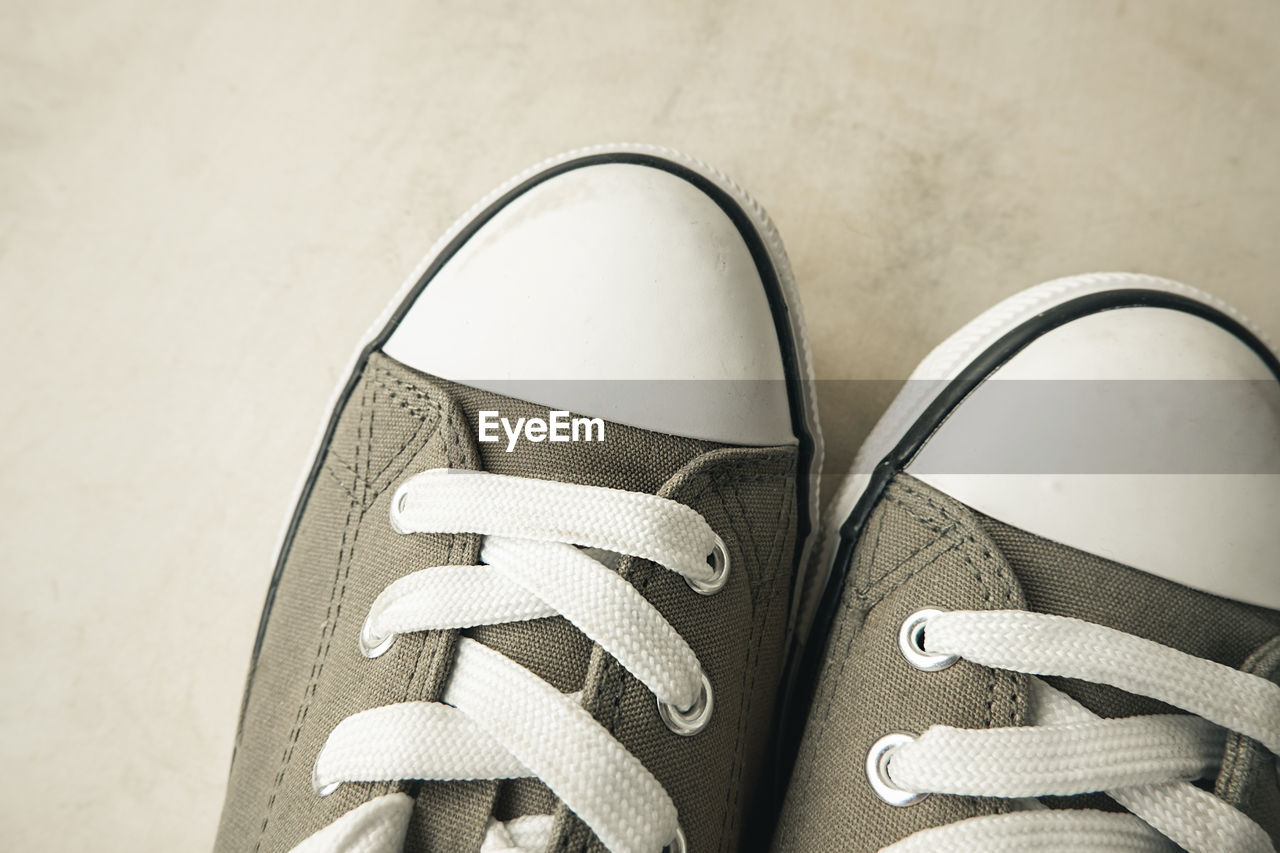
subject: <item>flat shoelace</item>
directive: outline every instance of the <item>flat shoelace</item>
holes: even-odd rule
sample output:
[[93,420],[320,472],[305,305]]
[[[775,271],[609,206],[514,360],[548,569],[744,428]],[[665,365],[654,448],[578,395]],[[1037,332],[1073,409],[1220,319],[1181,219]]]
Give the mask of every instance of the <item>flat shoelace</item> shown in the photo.
[[[715,590],[723,580],[711,557],[727,560],[723,544],[699,513],[680,503],[650,494],[460,470],[434,469],[409,478],[393,495],[390,524],[400,533],[467,533],[484,535],[480,566],[433,566],[389,584],[371,606],[362,633],[362,647],[371,658],[385,652],[400,634],[497,624],[556,616],[565,617],[642,682],[663,706],[681,713],[710,700],[708,682],[694,652],[664,617],[627,580],[580,548],[584,547],[651,560],[684,577],[694,589]],[[564,694],[525,667],[477,641],[461,637],[441,702],[407,702],[364,710],[343,720],[330,734],[315,763],[313,780],[318,792],[352,781],[513,779],[538,778],[616,853],[656,853],[680,836],[675,806],[659,781],[582,706],[580,694]],[[350,812],[295,849],[309,853],[342,848],[381,853],[400,850],[409,813],[403,793],[379,797]],[[530,815],[503,822],[489,819],[484,852],[542,850],[552,832],[552,815]]]
[[[931,655],[953,655],[978,664],[1038,676],[1061,676],[1105,684],[1186,710],[1195,716],[1160,715],[1104,720],[1037,678],[1031,681],[1038,725],[990,730],[965,730],[938,726],[892,749],[885,766],[891,782],[904,791],[1016,799],[1020,811],[965,820],[921,831],[884,849],[882,853],[961,850],[1169,851],[1175,844],[1192,853],[1275,851],[1267,833],[1255,822],[1219,798],[1189,783],[1218,771],[1226,729],[1253,737],[1274,753],[1280,750],[1280,684],[1116,630],[1076,619],[1019,611],[956,611],[931,615],[924,630],[924,651]],[[1044,808],[1032,797],[1104,791],[1132,814],[1116,815],[1091,810],[1057,811]]]

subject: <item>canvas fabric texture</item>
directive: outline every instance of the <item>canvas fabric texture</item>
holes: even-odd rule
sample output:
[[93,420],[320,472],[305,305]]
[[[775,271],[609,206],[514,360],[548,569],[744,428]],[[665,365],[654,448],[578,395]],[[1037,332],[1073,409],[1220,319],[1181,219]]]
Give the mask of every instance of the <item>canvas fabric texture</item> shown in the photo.
[[[1088,620],[1179,649],[1190,654],[1280,681],[1280,611],[1254,606],[1191,589],[1181,584],[1041,538],[975,512],[975,518],[997,545],[1019,579],[1031,610]],[[1213,786],[1215,792],[1258,822],[1280,843],[1280,802],[1274,758],[1255,740],[1232,734],[1228,741],[1223,767]],[[1179,711],[1159,702],[1093,683],[1057,678],[1045,679],[1104,718]],[[1109,797],[1099,796],[1046,799],[1051,805],[1118,809]]]
[[[1196,655],[1276,678],[1280,663],[1280,613],[1219,598],[1041,538],[982,515],[906,474],[899,474],[887,487],[855,548],[838,616],[829,636],[824,663],[773,844],[775,853],[829,849],[875,851],[922,829],[1008,809],[996,799],[932,796],[908,808],[891,807],[873,794],[863,770],[866,754],[875,741],[889,732],[917,733],[932,725],[983,728],[1027,724],[1027,676],[961,662],[941,672],[918,672],[897,651],[897,630],[905,617],[920,609],[1024,609],[1084,619],[1146,637]],[[1214,790],[1277,835],[1278,799],[1274,759],[1252,739],[1231,737]],[[1066,679],[1049,681],[1104,717],[1173,711],[1165,705],[1103,686]],[[1054,807],[1119,809],[1104,794],[1044,800]]]
[[389,582],[425,567],[477,561],[478,536],[398,535],[387,522],[391,496],[401,481],[427,468],[449,466],[663,494],[698,509],[726,542],[733,565],[728,586],[715,596],[698,596],[677,575],[647,562],[625,558],[618,569],[639,588],[696,650],[714,686],[715,712],[709,728],[691,739],[674,736],[660,721],[653,696],[563,618],[477,628],[462,632],[511,657],[564,691],[583,690],[590,711],[659,778],[675,799],[688,840],[699,850],[733,850],[763,756],[778,681],[794,563],[796,512],[796,448],[735,448],[607,423],[604,443],[519,443],[514,451],[476,440],[476,413],[495,408],[505,417],[547,416],[547,408],[427,377],[375,352],[343,409],[288,555],[249,683],[216,851],[285,851],[359,804],[388,791],[406,791],[416,799],[405,849],[412,853],[478,851],[490,812],[503,819],[526,813],[557,813],[553,850],[601,850],[591,834],[537,780],[349,783],[322,799],[311,790],[311,767],[330,730],[351,713],[394,702],[436,699],[446,682],[458,631],[403,635],[384,656],[367,661],[357,648],[358,632],[371,602]]
[[[1266,830],[1274,842],[1280,847],[1280,761],[1255,740],[1233,733],[1227,739],[1222,771],[1216,781],[1214,790],[1216,794],[1250,816]],[[1241,669],[1280,683],[1280,636],[1267,643],[1250,656]]]
[[920,732],[933,723],[977,729],[1022,724],[1026,713],[1028,688],[1025,676],[991,670],[962,661],[944,671],[928,673],[913,669],[899,653],[895,637],[904,618],[925,606],[946,609],[998,609],[1026,607],[1020,588],[992,542],[962,505],[916,481],[900,477],[888,485],[854,552],[839,611],[829,635],[814,697],[772,847],[773,851],[875,851],[919,829],[1006,810],[1005,804],[995,799],[930,797],[909,808],[895,808],[876,798],[862,770],[868,750],[880,737],[893,732]]

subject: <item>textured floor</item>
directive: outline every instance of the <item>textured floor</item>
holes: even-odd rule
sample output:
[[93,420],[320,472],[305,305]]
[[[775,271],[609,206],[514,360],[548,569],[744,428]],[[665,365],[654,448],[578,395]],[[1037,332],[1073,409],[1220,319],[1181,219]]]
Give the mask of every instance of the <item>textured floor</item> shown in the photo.
[[[615,3],[424,2],[307,3],[6,0],[0,6],[0,350],[6,364],[0,425],[0,617],[9,643],[0,661],[0,849],[166,851],[207,849],[213,835],[247,661],[280,521],[328,396],[357,339],[439,231],[491,186],[543,156],[586,143],[630,138],[673,145],[721,166],[762,199],[787,239],[807,309],[820,379],[902,378],[932,344],[997,299],[1044,278],[1117,267],[1174,276],[1229,298],[1275,335],[1280,328],[1280,6],[1273,2],[863,2]],[[882,384],[829,386],[822,410],[835,467],[847,460],[892,390]]]

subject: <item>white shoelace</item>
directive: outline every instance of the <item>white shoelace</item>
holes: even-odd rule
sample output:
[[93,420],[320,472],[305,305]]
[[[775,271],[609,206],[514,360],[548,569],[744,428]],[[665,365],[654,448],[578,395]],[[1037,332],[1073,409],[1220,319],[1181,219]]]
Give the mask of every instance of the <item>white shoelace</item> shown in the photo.
[[[404,577],[387,586],[371,606],[361,637],[361,648],[370,658],[384,653],[400,634],[563,616],[604,649],[654,693],[664,720],[680,734],[692,734],[706,724],[712,707],[711,687],[694,652],[662,615],[619,574],[577,546],[647,559],[682,575],[694,590],[708,595],[723,587],[729,568],[724,544],[696,510],[655,495],[462,470],[434,469],[411,477],[393,495],[390,524],[400,533],[467,533],[484,535],[480,565],[432,567]],[[580,705],[580,694],[564,694],[524,667],[481,643],[460,637],[442,702],[409,702],[369,709],[346,718],[330,734],[314,765],[313,782],[325,794],[345,781],[452,780],[539,778],[615,853],[656,853],[667,846],[683,849],[675,805],[658,780]],[[399,852],[412,806],[405,794],[377,797],[309,838],[294,853],[356,849],[370,853]],[[490,818],[484,852],[543,850],[552,831],[552,815],[532,815],[502,822]]]
[[[934,726],[917,738],[896,735],[867,766],[873,784],[911,800],[911,795],[946,794],[1016,799],[1018,811],[966,820],[921,831],[884,849],[881,853],[915,853],[921,851],[1169,851],[1177,845],[1191,853],[1275,851],[1267,834],[1255,821],[1189,781],[1211,777],[1219,770],[1226,730],[1256,739],[1272,752],[1280,755],[1280,684],[1116,630],[1080,620],[1023,611],[960,611],[930,614],[924,624],[922,650],[929,655],[962,658],[981,665],[1040,676],[1061,676],[1108,685],[1186,710],[1192,715],[1156,715],[1104,720],[1039,679],[1032,679],[1035,725],[981,730]],[[1032,797],[1104,791],[1132,814],[1112,814],[1091,810],[1049,810]]]

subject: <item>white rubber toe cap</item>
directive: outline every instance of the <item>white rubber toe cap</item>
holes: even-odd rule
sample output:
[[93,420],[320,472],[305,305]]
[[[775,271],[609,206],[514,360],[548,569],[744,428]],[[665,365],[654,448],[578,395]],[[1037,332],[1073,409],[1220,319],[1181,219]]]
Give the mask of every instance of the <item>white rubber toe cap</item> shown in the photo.
[[436,273],[383,346],[384,353],[415,369],[444,378],[580,414],[662,432],[741,445],[769,445],[795,442],[778,334],[760,272],[739,229],[710,196],[683,178],[660,169],[636,164],[608,163],[583,166],[545,179],[512,200],[478,229]]
[[[959,405],[907,467],[909,472],[985,514],[1038,535],[1150,572],[1198,589],[1250,603],[1280,609],[1280,531],[1280,384],[1263,358],[1233,333],[1192,313],[1166,308],[1132,307],[1091,314],[1050,330],[1025,347]],[[1105,451],[1109,437],[1129,443],[1127,453],[1145,460],[1136,471]],[[1049,463],[1029,471],[1006,466],[1012,447]],[[998,470],[983,471],[975,457],[996,448],[1005,454]],[[1213,382],[1135,382],[1131,380],[1218,380]],[[1062,398],[1072,401],[1048,415],[1036,408],[1053,409]],[[1080,455],[1100,460],[1093,471]],[[1053,444],[1037,457],[1036,442]]]

